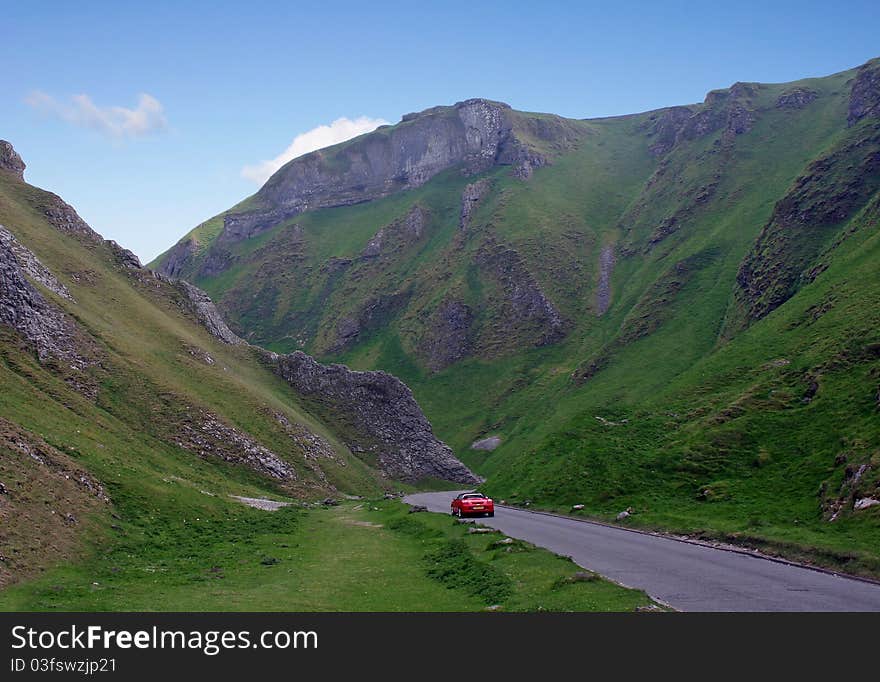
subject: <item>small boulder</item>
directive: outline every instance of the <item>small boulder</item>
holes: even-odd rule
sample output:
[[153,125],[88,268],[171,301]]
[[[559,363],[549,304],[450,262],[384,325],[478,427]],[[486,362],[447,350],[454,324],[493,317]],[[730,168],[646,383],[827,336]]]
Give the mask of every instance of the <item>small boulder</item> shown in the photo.
[[470,447],[475,450],[492,451],[501,445],[502,439],[498,436],[492,436],[473,442]]
[[628,507],[627,509],[621,512],[616,515],[616,521],[620,521],[624,520],[632,515],[634,511],[632,507]]
[[583,510],[585,506],[584,504],[576,504],[571,507],[572,511],[576,511]]
[[408,513],[412,513],[427,512],[428,510],[429,509],[425,506],[421,505],[411,505]]
[[337,506],[339,505],[339,501],[333,498],[329,497],[323,500],[321,504],[325,506]]
[[864,498],[861,498],[855,501],[854,506],[854,510],[858,511],[866,509],[880,504],[880,500],[873,498],[868,497]]

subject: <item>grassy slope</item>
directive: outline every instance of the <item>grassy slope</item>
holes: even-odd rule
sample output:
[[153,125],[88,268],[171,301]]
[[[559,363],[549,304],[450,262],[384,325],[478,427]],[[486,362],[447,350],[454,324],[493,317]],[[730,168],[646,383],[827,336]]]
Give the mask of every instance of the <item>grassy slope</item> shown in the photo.
[[501,534],[467,535],[463,525],[437,514],[408,515],[402,503],[379,500],[312,511],[288,508],[272,513],[245,508],[232,509],[228,518],[200,518],[163,526],[147,546],[122,539],[114,549],[93,561],[54,571],[50,577],[0,592],[0,608],[14,610],[147,610],[446,611],[475,611],[500,604],[505,610],[600,611],[626,611],[651,604],[644,593],[624,588],[600,579],[570,580],[579,570],[570,561],[522,543],[495,549],[488,546],[502,538]]
[[[607,517],[631,505],[638,511],[631,521],[681,530],[730,534],[861,571],[880,571],[877,508],[828,522],[827,502],[840,491],[847,467],[876,460],[876,359],[834,363],[839,349],[874,338],[878,278],[869,258],[877,216],[868,213],[851,222],[860,232],[822,260],[832,266],[776,312],[729,341],[727,330],[740,313],[733,294],[738,268],[780,200],[809,165],[854,132],[845,128],[851,71],[824,78],[755,87],[747,102],[760,112],[750,131],[727,140],[721,130],[680,145],[660,162],[648,153],[647,115],[576,123],[583,134],[580,144],[522,183],[500,169],[489,174],[494,190],[480,205],[466,237],[457,230],[459,198],[465,180],[449,172],[419,189],[367,204],[310,213],[238,247],[239,263],[219,277],[198,282],[223,301],[239,327],[280,351],[299,346],[358,368],[383,368],[408,382],[439,433],[469,465],[489,477],[488,490],[558,508],[584,502],[589,513]],[[532,348],[511,330],[509,349],[464,360],[434,375],[427,370],[415,341],[425,329],[433,306],[450,291],[477,308],[477,324],[497,325],[489,305],[493,286],[471,263],[487,235],[513,247],[570,324],[567,339],[551,347]],[[375,233],[417,203],[430,214],[429,238],[380,265],[360,265],[356,257]],[[407,307],[361,335],[354,347],[334,355],[326,351],[339,317],[356,312],[372,295],[408,290]],[[618,246],[610,310],[597,318],[594,305],[600,249],[610,243]],[[803,109],[776,108],[776,98],[795,87],[813,90],[818,98]],[[329,256],[356,259],[350,271],[330,284],[321,269]],[[505,443],[491,455],[467,450],[471,441],[490,432],[502,435]],[[807,372],[823,374],[819,396],[809,404],[801,402]],[[571,381],[570,374],[599,358],[605,368],[581,386]],[[803,322],[805,312],[831,296],[838,305],[816,322]],[[679,219],[671,235],[651,245],[657,226],[672,215]],[[293,223],[305,229],[306,242],[290,246]],[[791,364],[767,369],[764,365],[782,357]],[[827,244],[847,226],[824,232]],[[628,423],[606,427],[595,417]],[[873,477],[858,490],[870,494]]]

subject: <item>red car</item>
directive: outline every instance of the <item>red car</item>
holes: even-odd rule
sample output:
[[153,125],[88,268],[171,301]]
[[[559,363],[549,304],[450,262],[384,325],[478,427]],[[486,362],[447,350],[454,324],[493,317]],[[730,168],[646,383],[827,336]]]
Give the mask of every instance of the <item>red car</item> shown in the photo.
[[481,515],[494,517],[494,501],[481,493],[473,492],[460,494],[452,500],[451,507],[451,514],[460,518],[470,515]]

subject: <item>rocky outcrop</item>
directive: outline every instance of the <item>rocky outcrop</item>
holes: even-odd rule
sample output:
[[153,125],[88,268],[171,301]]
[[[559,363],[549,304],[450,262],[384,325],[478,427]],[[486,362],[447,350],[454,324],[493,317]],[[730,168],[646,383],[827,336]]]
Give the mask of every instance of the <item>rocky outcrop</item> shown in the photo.
[[827,238],[860,209],[880,187],[880,121],[866,128],[850,130],[826,155],[811,163],[786,196],[777,203],[770,220],[763,228],[749,254],[744,258],[737,275],[737,297],[746,311],[748,320],[760,319],[789,299],[799,288],[822,270],[813,262],[827,243]]
[[[254,198],[253,209],[225,214],[223,231],[218,241],[233,242],[249,238],[304,211],[359,203],[379,198],[395,192],[420,186],[442,171],[459,165],[466,174],[480,173],[496,165],[512,165],[523,173],[544,164],[543,157],[517,138],[513,128],[513,115],[508,105],[481,99],[470,99],[449,107],[438,107],[415,114],[405,115],[398,126],[386,127],[348,142],[302,156],[290,162],[272,176]],[[191,247],[179,244],[171,258],[166,258],[160,268],[167,274],[173,274],[191,254]]]
[[414,205],[406,215],[401,224],[401,233],[412,242],[421,238],[426,227],[428,218],[426,211],[420,205]]
[[64,299],[73,300],[68,289],[52,274],[28,248],[19,243],[12,233],[7,230],[4,226],[0,225],[0,248],[12,253],[23,271],[31,281],[36,282]]
[[362,258],[374,258],[380,255],[385,234],[384,228],[381,228],[369,241],[361,254]]
[[142,269],[142,265],[138,257],[131,251],[123,247],[113,240],[106,240],[106,243],[117,262],[127,269],[136,270]]
[[25,277],[25,273],[12,249],[0,248],[0,323],[11,327],[21,334],[35,350],[40,361],[45,362],[52,358],[60,360],[75,370],[81,371],[94,364],[87,350],[86,340],[63,311],[48,301]]
[[296,391],[309,400],[315,410],[340,425],[340,432],[352,451],[368,460],[374,460],[384,474],[392,478],[413,482],[426,478],[437,478],[469,484],[477,483],[479,479],[456,458],[449,447],[437,439],[408,387],[393,376],[381,371],[358,372],[341,365],[321,365],[305,353],[295,352],[289,355],[270,356],[280,374]]
[[648,118],[648,124],[653,140],[650,150],[656,157],[666,154],[683,141],[691,141],[721,130],[722,140],[730,144],[736,136],[749,132],[757,118],[757,110],[753,101],[760,86],[753,83],[736,83],[728,89],[714,90],[708,93],[702,106],[694,110],[688,107],[675,107],[657,112]]
[[451,299],[442,302],[432,314],[420,341],[420,353],[425,359],[428,368],[435,372],[441,370],[470,355],[473,349],[472,328],[474,317],[472,309],[462,301]]
[[462,193],[459,221],[459,228],[464,232],[469,226],[472,214],[475,212],[480,202],[491,186],[491,181],[487,179],[483,179],[476,182],[466,185]]
[[41,200],[36,207],[53,227],[64,233],[80,237],[88,241],[99,243],[104,242],[103,238],[90,227],[77,213],[73,208],[59,197],[49,192],[41,193]]
[[210,297],[201,289],[182,280],[175,282],[185,294],[193,312],[212,336],[229,345],[241,345],[247,343],[230,330]]
[[159,271],[170,277],[180,277],[187,264],[191,261],[191,257],[197,252],[197,243],[194,237],[188,236],[179,242],[167,252],[158,268]]
[[[388,477],[411,481],[433,477],[465,483],[476,483],[478,478],[456,459],[450,448],[435,437],[430,424],[415,400],[409,388],[398,379],[383,372],[354,372],[341,365],[323,365],[301,352],[283,356],[261,350],[271,366],[298,392],[313,403],[317,412],[322,413],[330,423],[343,423],[346,443],[357,453],[373,456],[381,469]],[[190,422],[180,429],[182,446],[202,454],[213,454],[229,461],[238,461],[277,478],[294,479],[294,472],[282,469],[283,461],[242,434],[222,424],[214,415],[203,413],[197,429]],[[186,294],[200,320],[211,334],[225,343],[236,345],[247,343],[229,330],[210,298],[200,289],[180,280],[176,283]],[[286,428],[308,458],[328,457],[334,459],[331,447],[322,439],[304,430],[295,427],[281,414],[275,417]],[[236,445],[233,452],[221,447],[223,442]],[[160,280],[172,281],[159,273]]]
[[880,59],[875,59],[862,66],[858,71],[852,86],[847,119],[848,125],[852,126],[864,118],[869,117],[880,117]]
[[424,234],[428,221],[428,214],[420,205],[414,205],[403,217],[395,220],[388,225],[380,229],[370,240],[361,253],[361,259],[373,259],[381,255],[394,252],[418,242]]
[[4,140],[0,140],[0,170],[8,171],[21,180],[25,179],[23,176],[26,165],[10,143]]
[[779,109],[801,109],[807,106],[818,97],[816,91],[806,88],[800,87],[796,87],[785,92],[778,98],[775,106]]
[[337,353],[349,347],[362,337],[365,332],[371,332],[387,324],[394,315],[404,308],[410,297],[408,290],[390,293],[384,293],[373,296],[363,302],[353,314],[341,317],[335,326],[335,337],[325,352]]
[[182,422],[176,437],[177,445],[203,458],[218,458],[231,463],[244,465],[260,473],[282,481],[294,481],[297,477],[294,468],[272,451],[257,442],[249,435],[223,422],[216,414],[203,410],[197,410],[195,416],[187,416]]
[[553,304],[547,297],[515,249],[498,243],[490,238],[480,248],[476,256],[476,263],[480,270],[497,283],[503,298],[499,303],[503,309],[499,311],[499,317],[505,320],[500,333],[510,340],[520,337],[535,346],[544,346],[558,342],[565,336],[566,326],[562,317]]
[[687,121],[695,114],[692,109],[682,106],[678,106],[658,111],[648,117],[648,128],[653,140],[649,150],[655,156],[662,156],[671,150],[675,145],[679,132]]

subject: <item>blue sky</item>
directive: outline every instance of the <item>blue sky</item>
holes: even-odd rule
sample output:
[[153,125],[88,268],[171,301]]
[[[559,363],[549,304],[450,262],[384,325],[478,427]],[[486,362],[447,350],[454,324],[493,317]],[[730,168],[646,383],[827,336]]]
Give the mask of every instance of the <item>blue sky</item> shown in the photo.
[[342,118],[398,121],[403,113],[478,96],[504,101],[519,109],[585,117],[627,113],[702,100],[706,91],[740,81],[778,82],[838,72],[880,55],[880,3],[874,2],[551,2],[328,2],[43,2],[33,0],[4,6],[0,50],[0,138],[11,140],[28,165],[27,180],[64,196],[95,229],[150,260],[194,226],[257,190],[255,167],[282,154],[298,135]]

